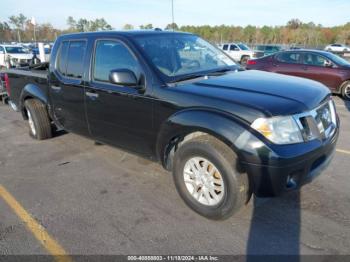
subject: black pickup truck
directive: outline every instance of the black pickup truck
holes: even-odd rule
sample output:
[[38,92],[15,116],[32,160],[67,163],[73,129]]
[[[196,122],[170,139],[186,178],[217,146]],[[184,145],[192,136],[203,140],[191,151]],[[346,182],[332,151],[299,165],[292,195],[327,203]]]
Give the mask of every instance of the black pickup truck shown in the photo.
[[7,70],[6,85],[12,107],[20,112],[29,124],[30,135],[38,140],[51,138],[54,127],[89,137],[98,142],[113,145],[160,162],[166,170],[172,170],[176,188],[187,205],[200,214],[212,219],[222,219],[228,217],[249,201],[252,192],[258,196],[277,196],[284,192],[295,189],[310,181],[326,167],[332,158],[339,132],[339,120],[328,88],[315,81],[258,71],[244,71],[231,59],[217,48],[195,35],[185,33],[156,31],[135,31],[115,32],[111,31],[63,35],[58,38],[53,48],[49,66],[40,70]]

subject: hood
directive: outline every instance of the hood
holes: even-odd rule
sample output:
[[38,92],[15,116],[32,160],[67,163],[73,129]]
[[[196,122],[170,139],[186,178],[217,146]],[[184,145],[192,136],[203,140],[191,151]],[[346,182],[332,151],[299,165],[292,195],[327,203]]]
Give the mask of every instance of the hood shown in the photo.
[[8,56],[12,57],[10,58],[23,59],[32,59],[33,55],[31,54],[8,54]]
[[[219,101],[215,104],[222,110],[229,111],[233,114],[236,114],[233,106],[227,106],[227,104],[234,104],[247,108],[247,112],[253,110],[265,116],[269,116],[290,115],[304,112],[315,108],[325,99],[330,95],[329,89],[323,85],[315,81],[297,77],[287,76],[279,74],[253,70],[237,72],[190,83],[190,86],[186,85],[180,85],[176,88],[181,89],[181,91],[198,95],[203,96],[209,99],[215,99]],[[249,114],[243,118],[250,122],[260,115]]]

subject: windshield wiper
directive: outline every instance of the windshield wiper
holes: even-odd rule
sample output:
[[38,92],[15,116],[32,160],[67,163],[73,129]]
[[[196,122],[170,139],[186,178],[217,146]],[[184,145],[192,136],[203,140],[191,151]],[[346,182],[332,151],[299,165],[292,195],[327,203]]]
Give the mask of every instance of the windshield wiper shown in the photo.
[[240,69],[239,68],[235,68],[228,67],[224,68],[208,72],[204,73],[202,73],[186,75],[182,77],[178,77],[173,80],[169,81],[169,83],[174,83],[189,80],[202,77],[216,76],[224,74],[225,72],[234,71],[240,71]]
[[204,73],[200,74],[196,74],[186,75],[182,77],[178,77],[173,80],[170,80],[169,83],[173,83],[189,80],[193,79],[207,76],[207,74],[203,74]]
[[208,73],[205,75],[212,76],[220,75],[222,74],[230,71],[234,71],[238,69],[234,68],[236,69],[230,68],[224,68],[222,69],[216,70]]

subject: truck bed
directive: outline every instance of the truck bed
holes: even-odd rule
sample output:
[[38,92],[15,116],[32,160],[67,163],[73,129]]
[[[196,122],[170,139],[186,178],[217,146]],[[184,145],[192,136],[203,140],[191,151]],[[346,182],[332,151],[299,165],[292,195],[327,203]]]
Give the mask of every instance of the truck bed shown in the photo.
[[10,100],[17,106],[19,106],[20,97],[24,87],[33,84],[37,86],[45,93],[47,92],[47,84],[48,86],[47,77],[47,72],[48,64],[42,64],[33,66],[21,68],[11,69],[4,71],[8,74],[10,86]]

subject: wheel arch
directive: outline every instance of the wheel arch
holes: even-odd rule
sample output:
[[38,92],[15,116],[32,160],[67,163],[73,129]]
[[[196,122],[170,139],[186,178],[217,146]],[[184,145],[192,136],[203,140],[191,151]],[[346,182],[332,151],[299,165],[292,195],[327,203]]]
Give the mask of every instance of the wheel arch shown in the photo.
[[221,112],[199,109],[190,109],[188,110],[182,111],[175,114],[170,117],[162,124],[157,140],[156,152],[158,158],[165,169],[171,170],[172,166],[172,159],[177,148],[184,142],[195,137],[203,135],[210,135],[221,141],[231,148],[239,158],[239,150],[235,147],[234,142],[246,129],[243,127],[243,123],[233,117]]
[[27,115],[25,107],[25,101],[29,99],[37,99],[47,106],[48,101],[47,96],[41,88],[33,84],[26,84],[22,90],[20,97],[20,102],[19,106],[20,112],[21,112],[24,119],[27,119]]

